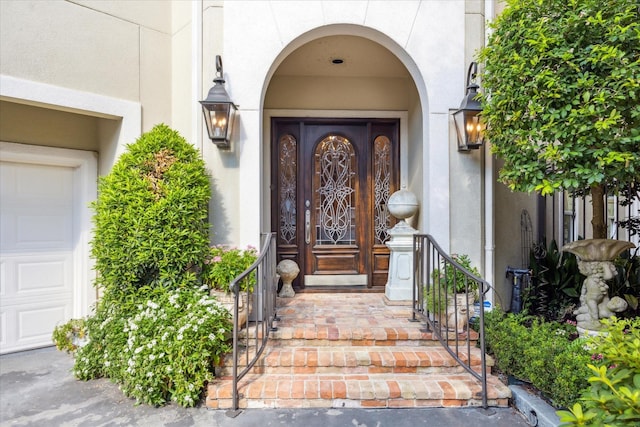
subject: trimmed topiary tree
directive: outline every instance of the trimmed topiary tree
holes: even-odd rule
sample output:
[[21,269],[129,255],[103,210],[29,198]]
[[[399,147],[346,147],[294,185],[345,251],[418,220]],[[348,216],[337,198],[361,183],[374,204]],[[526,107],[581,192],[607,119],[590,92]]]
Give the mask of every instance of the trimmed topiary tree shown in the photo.
[[[486,134],[492,145],[492,151],[505,161],[499,179],[515,191],[537,191],[543,195],[565,190],[578,194],[592,193],[594,238],[606,238],[604,207],[605,188],[632,200],[640,196],[640,12],[637,0],[506,0],[507,7],[491,26],[493,30],[486,47],[481,51],[480,58],[485,67],[481,77],[485,91],[483,98],[483,115],[487,124]],[[629,217],[628,226],[632,228],[638,221]]]
[[95,259],[98,273],[98,285],[106,291],[128,292],[143,286],[159,286],[168,287],[187,278],[194,279],[201,269],[209,251],[208,203],[210,196],[210,186],[204,163],[196,149],[175,131],[162,124],[145,133],[133,144],[128,145],[127,150],[119,159],[110,174],[100,179],[98,200],[93,204],[94,212],[95,236],[92,242],[92,254]]

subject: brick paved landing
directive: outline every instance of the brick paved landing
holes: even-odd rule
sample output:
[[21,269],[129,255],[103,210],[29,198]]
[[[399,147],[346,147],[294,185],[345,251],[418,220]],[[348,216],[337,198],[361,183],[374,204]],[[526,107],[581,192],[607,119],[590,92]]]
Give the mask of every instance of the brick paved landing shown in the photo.
[[[424,324],[408,322],[411,315],[411,306],[385,304],[383,294],[338,293],[301,293],[290,299],[278,299],[278,330],[270,335],[269,343],[257,364],[239,383],[240,408],[379,407],[415,407],[478,406],[482,404],[480,382],[461,368],[430,334],[422,331]],[[219,368],[219,378],[207,388],[206,405],[211,408],[228,408],[232,406],[231,396],[230,365]],[[488,380],[489,402],[490,406],[507,406],[511,390],[491,375]],[[468,353],[463,348],[462,359],[470,358],[475,371],[480,372],[480,352],[472,345]]]

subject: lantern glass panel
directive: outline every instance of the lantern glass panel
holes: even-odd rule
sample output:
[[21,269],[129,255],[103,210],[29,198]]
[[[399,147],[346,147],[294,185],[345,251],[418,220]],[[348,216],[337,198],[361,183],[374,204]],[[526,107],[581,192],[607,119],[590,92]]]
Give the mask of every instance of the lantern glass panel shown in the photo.
[[480,118],[480,111],[460,109],[454,113],[454,119],[458,144],[458,149],[462,151],[479,148],[483,144],[484,132],[485,127]]
[[466,145],[466,134],[465,129],[464,110],[459,110],[454,113],[454,120],[456,132],[457,141],[458,145],[458,150],[463,151],[468,149]]
[[208,132],[211,138],[222,139],[226,138],[229,115],[230,105],[225,103],[220,103],[218,104],[211,104],[206,106],[205,110]]
[[472,147],[478,147],[483,144],[484,125],[480,119],[480,114],[477,112],[473,112],[465,112],[465,130],[466,136],[467,146]]

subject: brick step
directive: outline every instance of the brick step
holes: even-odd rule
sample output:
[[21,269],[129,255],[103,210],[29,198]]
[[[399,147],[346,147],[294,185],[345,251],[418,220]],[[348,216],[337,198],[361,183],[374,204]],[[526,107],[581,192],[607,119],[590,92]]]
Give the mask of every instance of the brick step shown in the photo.
[[[394,408],[460,406],[480,406],[482,402],[480,381],[457,365],[449,354],[425,327],[424,323],[410,322],[412,306],[387,304],[381,294],[302,294],[290,299],[277,299],[279,321],[275,323],[277,330],[270,333],[268,343],[260,358],[249,372],[239,383],[239,408],[265,408],[353,407]],[[225,359],[226,366],[216,367],[217,380],[207,385],[206,405],[210,408],[230,409],[233,405],[230,357]],[[456,349],[463,360],[470,353],[472,368],[477,372],[481,371],[480,352],[476,347],[477,333],[471,331],[460,333],[450,332],[447,338],[453,346],[456,338],[465,345]],[[511,392],[495,377],[488,376],[488,405],[493,406],[507,406]],[[241,341],[249,346],[248,350],[241,347],[239,360],[241,365],[252,358],[255,351],[250,346],[261,340],[260,332],[250,323],[247,328],[240,332]],[[487,357],[487,366],[494,362]]]
[[[454,358],[442,347],[355,347],[351,346],[341,347],[278,347],[273,346],[267,347],[250,372],[269,374],[275,373],[282,374],[325,374],[332,373],[343,374],[356,373],[360,374],[393,373],[440,373],[444,371],[453,373],[465,371],[456,362]],[[471,365],[476,372],[481,372],[481,361],[479,348],[471,348]],[[217,368],[216,375],[221,376],[230,375],[232,367],[232,358],[227,356],[222,366]],[[245,368],[243,362],[247,359],[245,350],[239,354],[240,369]],[[465,352],[460,352],[459,357],[466,363],[468,359]],[[249,350],[250,360],[255,352]]]
[[[480,406],[482,403],[480,382],[468,373],[418,375],[417,374],[331,374],[315,375],[293,374],[249,374],[239,384],[239,408],[309,408],[313,407],[334,408],[348,407],[363,408],[399,408],[465,406]],[[208,408],[227,409],[232,406],[232,385],[230,380],[222,378],[208,385],[206,403]],[[493,377],[488,378],[488,401],[490,406],[506,407],[511,394],[509,388]]]
[[[269,334],[270,345],[291,347],[296,346],[386,346],[440,346],[439,342],[431,332],[425,332],[423,324],[408,324],[416,326],[388,328],[336,327],[314,326],[292,327],[276,324],[277,329]],[[456,337],[461,340],[465,340],[468,332],[472,347],[478,339],[478,335],[474,330],[460,333],[450,332],[448,338],[453,341]],[[261,334],[254,329],[248,328],[241,331],[240,338],[254,339],[257,335],[261,339]]]

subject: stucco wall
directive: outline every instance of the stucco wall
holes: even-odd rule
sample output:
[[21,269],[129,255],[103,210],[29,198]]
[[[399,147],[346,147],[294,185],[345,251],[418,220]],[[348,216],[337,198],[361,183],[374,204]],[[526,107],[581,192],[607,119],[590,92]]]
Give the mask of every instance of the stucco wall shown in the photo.
[[455,126],[452,115],[457,109],[466,92],[466,81],[468,68],[472,61],[476,61],[476,56],[479,50],[484,46],[485,24],[485,2],[481,0],[473,0],[465,2],[465,24],[464,45],[465,69],[458,71],[464,73],[465,82],[457,89],[458,105],[452,105],[449,118],[449,169],[451,174],[450,181],[450,251],[455,254],[465,254],[469,256],[473,265],[486,275],[484,263],[485,255],[485,212],[483,208],[487,202],[485,186],[493,183],[487,182],[484,172],[485,165],[484,158],[486,148],[462,152],[458,152]]
[[[522,264],[522,247],[523,243],[522,234],[521,216],[522,210],[526,209],[532,219],[532,234],[534,242],[537,234],[536,207],[536,196],[532,194],[513,192],[505,185],[495,182],[495,220],[496,226],[495,231],[496,253],[495,265],[496,277],[494,285],[499,296],[495,303],[500,303],[505,310],[509,310],[512,291],[510,282],[505,277],[507,267],[520,268],[528,268],[528,263]],[[498,171],[503,162],[497,159],[496,167]]]
[[[88,98],[96,94],[126,101],[134,101],[143,104],[141,126],[145,132],[159,122],[171,123],[171,2],[133,1],[124,2],[106,1],[0,1],[0,74],[39,84],[44,83],[54,88],[69,89]],[[105,147],[105,152],[116,153],[117,149],[108,145],[114,143],[123,145],[134,141],[100,140],[105,131],[98,131],[98,146]],[[101,173],[108,171],[112,158],[105,164],[101,161]],[[38,105],[53,110],[61,109],[55,102],[49,105]],[[72,120],[68,125],[75,125],[79,120]],[[52,113],[49,121],[58,116]],[[60,100],[62,106],[66,100]]]
[[[419,142],[412,145],[411,154],[407,160],[408,172],[407,185],[407,189],[417,195],[421,196],[425,194],[424,181],[424,171],[422,167],[422,163],[424,156],[424,147],[422,143],[424,132],[424,126],[421,119],[423,115],[417,91],[410,91],[409,126],[409,140]],[[407,220],[410,225],[422,232],[426,231],[419,226],[423,223],[422,218],[427,210],[426,202],[421,200],[420,206],[418,212],[411,218]]]
[[409,93],[413,88],[413,84],[407,79],[401,78],[347,77],[315,77],[293,76],[276,76],[270,81],[268,93],[265,98],[265,108],[279,109],[286,108],[302,109],[347,110],[380,110],[409,111]]
[[[240,224],[232,224],[230,219],[239,217],[240,198],[237,187],[239,180],[237,164],[239,160],[235,150],[224,152],[219,150],[208,138],[201,119],[202,115],[199,104],[197,104],[194,118],[198,124],[197,129],[199,134],[192,139],[201,141],[203,157],[211,174],[212,196],[210,207],[211,237],[213,242],[217,244],[240,244],[239,230]],[[229,75],[227,61],[223,46],[225,24],[224,19],[224,1],[204,1],[203,5],[201,31],[202,35],[202,57],[200,75],[199,100],[205,99],[209,90],[213,85],[216,70],[215,63],[215,55],[222,55],[225,78]],[[193,105],[194,99],[189,99],[189,105],[184,105],[183,112]],[[235,123],[242,124],[242,116]],[[237,132],[233,140],[237,140]]]
[[193,8],[197,7],[197,3],[186,1],[173,1],[171,12],[171,47],[170,68],[171,86],[168,88],[171,102],[171,125],[188,140],[199,146],[197,137],[194,133],[192,125],[195,105],[193,105],[194,100],[193,85],[196,84],[194,71],[198,71],[200,58],[203,54],[196,42],[194,31],[198,31],[197,22],[193,22],[194,17]]

